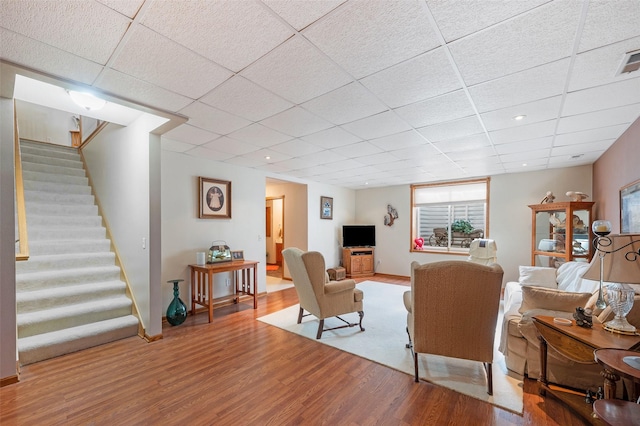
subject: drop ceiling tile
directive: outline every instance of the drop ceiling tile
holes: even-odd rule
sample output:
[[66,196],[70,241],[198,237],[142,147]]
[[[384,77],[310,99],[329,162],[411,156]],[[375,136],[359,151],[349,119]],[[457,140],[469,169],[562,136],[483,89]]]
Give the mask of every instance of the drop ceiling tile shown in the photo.
[[383,137],[370,140],[369,142],[377,146],[385,151],[395,150],[404,148],[420,146],[427,143],[426,139],[418,132],[411,130],[409,131],[403,132]]
[[276,163],[279,167],[287,168],[290,170],[306,170],[315,164],[312,162],[303,160],[299,158],[294,158],[286,160]]
[[451,160],[456,161],[474,159],[483,159],[487,157],[491,157],[496,156],[495,150],[490,146],[486,147],[477,148],[473,149],[461,150],[447,153],[447,155]]
[[426,53],[364,78],[359,81],[386,104],[394,108],[420,101],[450,92],[461,88],[461,84],[443,48]]
[[195,145],[201,145],[211,141],[220,137],[220,135],[187,124],[183,124],[162,135],[171,139]]
[[261,121],[263,125],[278,131],[294,137],[301,137],[307,135],[332,127],[330,123],[319,117],[310,113],[299,107],[295,107]]
[[375,145],[365,141],[332,149],[332,151],[349,158],[357,158],[357,157],[375,154],[382,153],[380,152],[384,151]]
[[256,169],[265,171],[271,173],[275,173],[282,174],[290,172],[291,169],[289,169],[283,166],[277,164],[271,163],[267,163],[255,167]]
[[573,92],[567,94],[562,112],[562,116],[568,116],[580,114],[638,103],[640,100],[640,77],[639,77],[618,82],[596,87]]
[[527,125],[527,124],[518,127],[499,130],[489,132],[489,136],[495,144],[499,144],[508,143],[526,140],[533,140],[553,135],[555,131],[556,120],[550,120],[542,122]]
[[169,138],[162,134],[161,140],[161,144],[162,150],[174,152],[185,152],[191,150],[197,146],[191,144],[182,142],[175,140]]
[[96,0],[108,7],[132,19],[135,17],[140,8],[144,2],[144,0]]
[[241,72],[242,76],[294,103],[299,104],[335,89],[354,80],[300,36],[296,36],[288,40]]
[[33,69],[41,70],[50,74],[68,78],[86,84],[92,84],[103,68],[101,65],[48,45],[5,29],[0,28],[0,58]]
[[262,0],[262,2],[293,26],[297,30],[301,30],[322,17],[346,1],[346,0],[301,1],[273,0]]
[[601,140],[610,139],[616,139],[629,127],[626,125],[617,125],[615,126],[605,127],[570,133],[556,135],[554,146],[560,146],[574,144],[579,144]]
[[440,151],[444,153],[456,152],[491,147],[488,137],[484,134],[478,134],[476,135],[470,136],[458,139],[451,139],[433,143],[433,146],[437,148]]
[[[259,150],[248,153],[243,155],[243,157],[262,161],[267,162],[275,163],[291,159],[291,156],[280,152],[275,151],[270,148],[264,148]],[[265,157],[271,157],[268,159]]]
[[229,134],[230,137],[264,148],[284,142],[292,139],[292,137],[276,131],[257,123],[255,123],[233,132]]
[[333,151],[329,150],[325,150],[313,154],[300,157],[302,160],[306,160],[314,164],[318,165],[327,164],[335,162],[347,160],[348,158]]
[[457,91],[423,101],[401,107],[393,110],[402,118],[415,127],[421,127],[425,126],[453,120],[473,115],[475,111],[466,93],[462,90]]
[[199,98],[224,81],[232,75],[229,71],[178,44],[143,26],[135,25],[130,32],[127,41],[113,60],[111,66],[116,70],[193,99]]
[[[562,95],[553,97],[502,109],[488,112],[481,114],[481,118],[487,129],[490,131],[508,128],[512,128],[528,124],[555,119],[559,116],[562,99]],[[525,118],[519,121],[513,118],[524,114]]]
[[363,165],[375,165],[384,164],[389,162],[389,157],[386,152],[384,153],[380,153],[369,155],[361,156],[357,157],[357,161]]
[[455,1],[427,0],[427,4],[432,13],[445,40],[449,42],[496,24],[532,9],[549,1],[545,0],[515,1],[511,0],[489,1]]
[[580,156],[579,158],[575,158],[571,155],[565,155],[553,156],[549,158],[549,165],[555,168],[568,167],[573,167],[583,165],[592,164],[599,158],[603,151],[591,151],[589,152],[583,154],[585,155],[575,154]]
[[262,149],[259,147],[224,136],[207,143],[202,146],[205,148],[235,155],[243,155]]
[[604,140],[594,141],[586,143],[575,144],[560,146],[556,146],[552,148],[551,155],[552,157],[563,156],[570,156],[578,154],[582,154],[590,152],[603,152],[607,150],[615,141],[615,139],[610,139],[608,140]]
[[270,12],[257,2],[241,1],[224,1],[194,0],[192,1],[157,1],[152,3],[141,20],[142,24],[211,60],[233,71],[238,72],[279,45],[293,35],[293,31]]
[[629,38],[635,37],[640,35],[640,27],[638,24],[638,18],[640,15],[640,2],[633,0],[602,0],[604,1],[592,2],[587,3],[589,8],[580,41],[579,52],[581,52]]
[[107,68],[100,76],[94,85],[104,91],[112,93],[125,99],[135,99],[135,102],[147,105],[169,111],[176,112],[193,102],[190,98],[174,93],[117,71]]
[[499,109],[530,102],[559,95],[563,93],[570,62],[569,58],[558,61],[524,71],[471,87],[469,91],[480,113]]
[[107,62],[127,30],[131,21],[121,14],[97,2],[65,0],[43,2],[36,0],[25,0],[21,1],[3,1],[0,16],[0,26],[81,57],[103,65]]
[[545,149],[540,149],[524,152],[517,152],[506,154],[499,155],[500,160],[507,163],[510,162],[525,162],[528,164],[532,163],[533,160],[542,159],[547,160],[550,155],[551,148],[547,148]]
[[408,130],[410,130],[410,126],[399,118],[391,111],[378,114],[346,124],[342,125],[343,129],[364,139],[373,139]]
[[[442,158],[441,154],[431,145],[427,144],[419,147],[404,148],[396,150],[389,151],[393,158],[401,160],[420,160],[422,161],[429,160],[435,163],[438,161],[438,158]],[[394,161],[391,158],[390,161]]]
[[626,124],[628,126],[640,116],[640,103],[625,106],[567,117],[562,117],[559,122],[557,133],[567,133],[596,128],[610,126],[618,124]]
[[280,152],[284,153],[293,157],[298,157],[306,155],[315,153],[324,149],[322,148],[300,139],[294,139],[289,141],[279,144],[271,146],[270,149]]
[[252,168],[258,168],[266,165],[265,160],[259,160],[245,157],[241,156],[237,156],[229,159],[224,162],[241,167]]
[[283,99],[250,81],[240,76],[236,75],[217,87],[211,92],[201,98],[200,101],[204,103],[252,121],[258,121],[276,114],[294,106],[292,103]]
[[181,110],[180,113],[190,117],[189,123],[197,127],[223,135],[228,134],[248,125],[252,123],[238,116],[232,115],[199,102],[194,102]]
[[336,126],[319,132],[304,136],[301,139],[326,149],[330,149],[360,141],[362,139]]
[[553,140],[552,136],[542,138],[522,141],[506,143],[495,145],[496,150],[499,155],[503,155],[521,152],[525,152],[532,151],[539,149],[544,149],[552,147]]
[[417,2],[395,1],[360,1],[346,3],[324,18],[303,31],[303,35],[356,78],[361,78],[437,47],[440,43],[429,21],[426,9]]
[[337,124],[342,124],[360,119],[387,110],[387,107],[358,83],[353,82],[302,104],[302,107],[332,123]]
[[203,158],[214,161],[225,161],[235,156],[233,154],[225,153],[218,151],[213,150],[202,147],[197,147],[188,151],[186,154],[198,158]]
[[549,161],[549,157],[544,157],[546,158],[529,159],[525,162],[521,161],[517,161],[505,162],[502,163],[505,169],[509,172],[517,173],[520,172],[528,172],[542,168],[546,168]]
[[429,141],[434,142],[449,139],[454,139],[476,134],[483,133],[483,129],[476,115],[465,118],[443,123],[433,125],[420,128],[418,131],[426,137]]
[[610,45],[582,53],[576,56],[570,81],[569,90],[571,92],[582,89],[612,83],[623,80],[638,77],[638,72],[617,75],[618,70],[625,58],[626,53],[640,49],[640,37],[634,37],[634,38]]
[[546,4],[532,11],[450,44],[450,51],[467,85],[473,85],[491,80],[571,56],[582,7],[580,2],[566,1]]
[[[346,159],[344,160],[336,161],[320,166],[318,166],[318,170],[322,170],[317,174],[329,171],[329,173],[335,173],[344,171],[345,173],[350,174],[350,171],[356,168],[363,167],[361,166],[368,164],[352,159]],[[312,171],[315,168],[311,168]]]

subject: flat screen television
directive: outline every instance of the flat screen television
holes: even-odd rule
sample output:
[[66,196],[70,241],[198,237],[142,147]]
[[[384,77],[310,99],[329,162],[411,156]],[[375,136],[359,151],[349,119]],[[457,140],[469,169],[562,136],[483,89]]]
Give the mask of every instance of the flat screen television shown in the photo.
[[372,247],[376,245],[375,236],[375,225],[343,225],[343,247]]

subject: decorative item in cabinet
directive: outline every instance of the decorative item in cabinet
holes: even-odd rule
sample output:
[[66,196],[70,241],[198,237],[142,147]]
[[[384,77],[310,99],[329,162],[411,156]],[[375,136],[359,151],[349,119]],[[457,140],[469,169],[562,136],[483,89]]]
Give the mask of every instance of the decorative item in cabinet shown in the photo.
[[594,202],[576,201],[568,201],[564,202],[529,205],[532,211],[532,245],[531,264],[535,266],[546,266],[557,267],[568,261],[582,261],[589,262],[595,252],[592,246],[593,236],[591,225],[593,220],[592,213]]

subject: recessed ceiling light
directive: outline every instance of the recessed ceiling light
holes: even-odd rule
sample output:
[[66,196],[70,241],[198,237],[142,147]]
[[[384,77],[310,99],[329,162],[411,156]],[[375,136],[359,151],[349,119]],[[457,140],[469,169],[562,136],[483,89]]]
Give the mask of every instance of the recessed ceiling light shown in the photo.
[[269,156],[265,156],[266,161],[267,160],[270,160],[272,158]]
[[527,166],[527,163],[523,163],[522,166],[525,167]]
[[68,93],[72,100],[78,105],[88,110],[98,110],[105,106],[106,102],[105,100],[101,99],[90,93],[86,92],[68,91]]
[[514,120],[519,121],[523,120],[526,116],[527,115],[518,115],[513,117]]

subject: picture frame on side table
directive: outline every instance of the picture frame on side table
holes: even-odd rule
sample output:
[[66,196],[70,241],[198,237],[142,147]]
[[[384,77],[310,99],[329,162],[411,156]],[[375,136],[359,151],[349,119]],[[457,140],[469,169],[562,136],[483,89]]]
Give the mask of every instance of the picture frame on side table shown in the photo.
[[323,219],[328,219],[332,220],[333,218],[333,198],[324,196],[321,196],[320,203],[320,218]]
[[640,179],[624,187],[620,191],[620,224],[621,234],[625,234],[640,233]]
[[231,218],[231,181],[220,180],[211,178],[199,177],[198,190],[198,217],[206,219],[227,219]]
[[239,250],[235,251],[231,251],[231,255],[232,261],[243,261],[244,259],[244,255],[242,250]]

